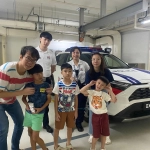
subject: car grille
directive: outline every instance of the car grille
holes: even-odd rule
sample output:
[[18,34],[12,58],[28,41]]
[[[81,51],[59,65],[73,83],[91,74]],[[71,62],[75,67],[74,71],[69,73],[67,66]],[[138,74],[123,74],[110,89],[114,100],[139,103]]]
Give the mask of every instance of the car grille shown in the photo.
[[132,93],[130,97],[129,96],[129,101],[136,100],[134,99],[139,99],[150,98],[150,89],[148,88],[140,88],[138,89]]

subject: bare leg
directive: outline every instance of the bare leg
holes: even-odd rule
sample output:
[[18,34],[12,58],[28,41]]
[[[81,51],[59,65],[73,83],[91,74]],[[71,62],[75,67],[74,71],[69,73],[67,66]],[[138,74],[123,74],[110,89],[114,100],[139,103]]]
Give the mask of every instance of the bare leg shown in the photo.
[[58,145],[58,139],[59,133],[59,129],[55,129],[54,132],[54,148],[57,149]]
[[67,128],[67,146],[70,145],[71,145],[71,141],[72,133],[72,128]]
[[94,138],[93,136],[92,141],[92,149],[96,150],[95,149],[96,143],[99,138]]
[[29,126],[28,129],[28,134],[30,138],[30,141],[32,150],[36,150],[36,143],[33,139],[32,137],[33,131]]
[[101,149],[104,149],[105,148],[106,136],[101,135]]
[[42,149],[43,150],[47,150],[46,146],[44,142],[39,136],[39,131],[33,131],[32,133],[32,137],[35,142],[39,144],[39,145]]

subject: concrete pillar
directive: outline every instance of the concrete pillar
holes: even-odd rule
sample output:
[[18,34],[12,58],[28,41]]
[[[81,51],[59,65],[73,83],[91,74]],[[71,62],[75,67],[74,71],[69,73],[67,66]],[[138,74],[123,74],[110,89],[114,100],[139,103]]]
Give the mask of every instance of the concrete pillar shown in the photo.
[[1,41],[2,45],[1,43],[2,55],[2,63],[6,63],[6,36],[2,36],[2,41],[1,39],[2,43]]
[[105,16],[106,14],[106,0],[100,0],[100,18]]

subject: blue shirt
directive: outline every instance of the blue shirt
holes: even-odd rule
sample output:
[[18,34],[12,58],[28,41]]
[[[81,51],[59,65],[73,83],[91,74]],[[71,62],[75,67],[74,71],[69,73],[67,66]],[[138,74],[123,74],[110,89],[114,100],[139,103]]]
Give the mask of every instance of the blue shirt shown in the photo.
[[[36,84],[33,82],[26,84],[25,88],[26,87],[31,87],[35,88],[35,93],[32,95],[28,95],[28,103],[33,103],[35,109],[36,108],[40,108],[46,103],[47,99],[47,95],[46,88],[49,88],[50,87],[48,83],[44,82],[41,84]],[[43,113],[44,113],[45,109],[41,111],[40,114]],[[31,113],[30,111],[29,113]]]
[[[104,71],[104,75],[100,75],[102,74],[100,72],[96,72],[91,75],[90,76],[89,71],[87,71],[85,81],[86,84],[89,84],[92,80],[96,80],[99,78],[97,77],[104,76],[110,81],[108,82],[112,82],[114,80],[112,74],[109,69],[105,68]],[[90,89],[95,89],[95,85],[90,87],[92,88]]]

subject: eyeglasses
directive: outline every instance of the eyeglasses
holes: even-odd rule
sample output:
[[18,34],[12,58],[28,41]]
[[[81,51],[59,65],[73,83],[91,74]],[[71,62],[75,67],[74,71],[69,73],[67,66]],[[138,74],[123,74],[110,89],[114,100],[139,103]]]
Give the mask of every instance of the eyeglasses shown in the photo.
[[27,62],[36,63],[38,61],[35,59],[30,58],[32,57],[27,56],[25,58]]

